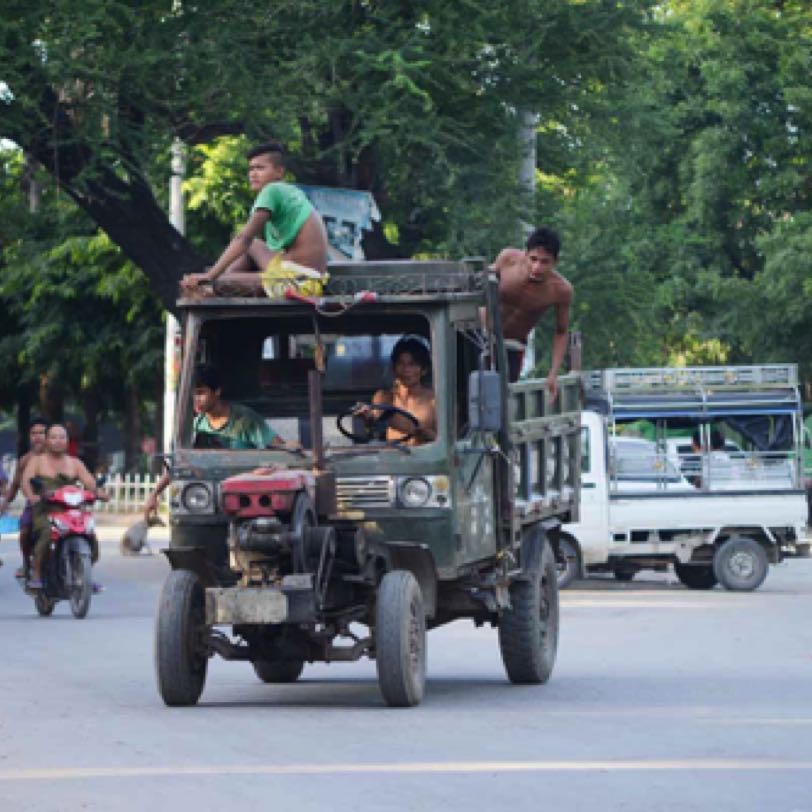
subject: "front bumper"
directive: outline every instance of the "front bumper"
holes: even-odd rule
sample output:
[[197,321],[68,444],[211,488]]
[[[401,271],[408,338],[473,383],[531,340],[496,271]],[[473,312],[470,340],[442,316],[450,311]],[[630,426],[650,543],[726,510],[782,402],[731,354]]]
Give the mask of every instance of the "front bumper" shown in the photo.
[[315,594],[310,575],[285,576],[281,585],[217,587],[206,588],[206,624],[211,625],[259,625],[314,622],[316,617]]

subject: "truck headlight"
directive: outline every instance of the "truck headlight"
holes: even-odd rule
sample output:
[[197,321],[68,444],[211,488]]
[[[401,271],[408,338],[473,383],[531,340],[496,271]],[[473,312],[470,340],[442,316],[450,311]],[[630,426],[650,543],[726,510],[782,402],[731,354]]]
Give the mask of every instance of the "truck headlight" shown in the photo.
[[422,478],[407,478],[400,483],[400,498],[405,507],[422,507],[426,505],[430,499],[432,494],[432,489],[428,481]]
[[204,484],[199,482],[186,485],[181,494],[181,501],[184,508],[192,513],[200,513],[208,511],[212,506],[212,494],[208,487]]

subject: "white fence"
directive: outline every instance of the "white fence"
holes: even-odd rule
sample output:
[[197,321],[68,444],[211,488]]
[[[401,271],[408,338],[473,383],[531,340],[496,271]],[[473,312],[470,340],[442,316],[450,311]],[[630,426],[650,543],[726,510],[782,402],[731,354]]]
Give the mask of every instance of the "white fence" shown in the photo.
[[98,512],[113,513],[135,513],[143,511],[146,500],[155,487],[159,477],[152,475],[126,474],[108,475],[103,489],[110,495],[110,500],[106,502],[97,502],[94,509]]

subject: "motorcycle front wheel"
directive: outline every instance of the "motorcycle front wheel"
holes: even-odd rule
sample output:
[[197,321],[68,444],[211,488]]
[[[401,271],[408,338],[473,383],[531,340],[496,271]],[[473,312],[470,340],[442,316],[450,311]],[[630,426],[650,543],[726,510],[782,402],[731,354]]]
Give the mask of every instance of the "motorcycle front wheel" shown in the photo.
[[91,563],[89,557],[76,553],[70,553],[70,576],[70,605],[73,616],[78,619],[82,619],[87,615],[90,605],[92,592]]

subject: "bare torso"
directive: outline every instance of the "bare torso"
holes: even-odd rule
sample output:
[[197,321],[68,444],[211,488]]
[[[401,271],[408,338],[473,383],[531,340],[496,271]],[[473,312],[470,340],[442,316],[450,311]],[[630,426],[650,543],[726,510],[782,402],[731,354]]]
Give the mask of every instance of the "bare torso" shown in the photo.
[[569,307],[572,297],[572,285],[556,271],[550,270],[540,279],[531,279],[528,274],[528,265],[525,253],[518,249],[503,249],[496,261],[495,266],[499,274],[499,291],[502,331],[505,338],[525,342],[529,333],[549,308],[556,308],[556,331],[562,328],[566,331],[569,319]]
[[[436,435],[436,415],[435,396],[432,389],[421,385],[410,388],[396,385],[391,389],[379,390],[374,394],[373,403],[387,403],[398,407],[412,414],[418,421],[420,427],[428,432],[432,437]],[[392,420],[387,429],[387,440],[402,440],[410,433],[404,429],[413,427],[410,420],[397,415]],[[424,443],[427,439],[412,437],[404,442],[408,445],[418,445]],[[398,426],[404,430],[399,430]]]

